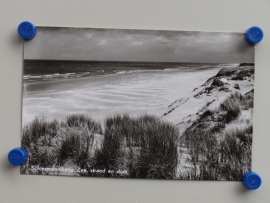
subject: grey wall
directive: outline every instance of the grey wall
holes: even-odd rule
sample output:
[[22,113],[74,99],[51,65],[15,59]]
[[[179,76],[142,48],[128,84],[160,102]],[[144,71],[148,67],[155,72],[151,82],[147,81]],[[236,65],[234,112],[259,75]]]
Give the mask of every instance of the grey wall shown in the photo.
[[[8,1],[2,1],[0,9],[0,119],[0,202],[27,202],[118,202],[187,202],[251,203],[256,202],[265,203],[270,201],[270,176],[269,172],[270,164],[269,158],[270,150],[270,126],[269,122],[270,118],[270,68],[269,61],[270,39],[269,9],[270,1],[266,0],[249,1],[239,0],[225,0],[207,1],[195,0],[191,1],[183,0],[176,1],[152,0],[125,0],[112,0],[51,1],[12,0]],[[170,30],[237,32],[243,32],[252,25],[260,25],[266,34],[264,40],[256,46],[256,55],[255,60],[256,68],[254,134],[252,168],[262,176],[263,182],[262,187],[255,191],[246,191],[240,182],[216,182],[141,180],[61,177],[37,176],[27,176],[19,174],[19,168],[10,166],[7,160],[7,154],[10,149],[20,145],[21,127],[21,103],[23,48],[23,41],[18,35],[16,31],[18,24],[24,20],[29,20],[37,25],[44,26],[86,27]]]

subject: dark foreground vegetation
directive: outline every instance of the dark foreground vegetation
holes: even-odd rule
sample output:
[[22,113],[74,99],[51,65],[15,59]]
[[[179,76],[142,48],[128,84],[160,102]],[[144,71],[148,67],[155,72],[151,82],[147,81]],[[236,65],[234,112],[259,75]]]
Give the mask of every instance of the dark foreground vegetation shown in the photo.
[[[241,180],[242,174],[251,169],[251,150],[253,126],[252,123],[252,116],[244,122],[238,119],[241,112],[246,111],[253,108],[253,91],[251,91],[243,95],[238,92],[232,93],[228,98],[223,101],[217,109],[213,110],[205,109],[199,118],[186,130],[181,138],[182,145],[188,148],[189,155],[188,160],[194,167],[181,177],[185,179],[202,180]],[[224,128],[231,124],[232,128]]]
[[[178,131],[176,127],[153,116],[146,115],[135,118],[129,117],[127,114],[122,116],[118,115],[106,119],[104,131],[101,127],[102,126],[90,118],[83,115],[74,115],[61,122],[56,121],[50,122],[43,119],[36,118],[33,122],[23,128],[23,135],[22,144],[27,150],[29,154],[29,159],[22,167],[22,173],[57,174],[61,172],[48,172],[39,170],[32,172],[31,167],[37,165],[42,168],[61,167],[70,167],[84,169],[78,172],[83,176],[104,176],[119,177],[142,178],[155,178],[174,179],[177,165],[177,143]],[[93,172],[93,169],[102,171],[105,169],[106,173],[99,173]],[[127,173],[116,173],[120,170],[127,171]]]
[[[127,115],[117,115],[106,119],[104,128],[97,122],[83,115],[73,115],[62,121],[49,121],[37,118],[23,128],[22,146],[28,151],[29,157],[27,161],[21,168],[22,173],[31,174],[66,175],[142,178],[167,179],[210,180],[240,180],[243,173],[251,169],[252,117],[249,118],[250,122],[243,122],[238,119],[242,111],[251,111],[253,107],[253,90],[243,95],[237,92],[233,93],[214,110],[210,110],[206,107],[202,109],[198,117],[189,128],[188,127],[179,139],[179,131],[175,126],[154,116],[146,115],[138,117],[131,117]],[[183,172],[179,163],[184,150],[186,161],[192,166]],[[40,170],[40,168],[57,168],[53,171]],[[67,172],[59,169],[62,167],[72,169]],[[31,170],[34,166],[38,166],[39,170]]]

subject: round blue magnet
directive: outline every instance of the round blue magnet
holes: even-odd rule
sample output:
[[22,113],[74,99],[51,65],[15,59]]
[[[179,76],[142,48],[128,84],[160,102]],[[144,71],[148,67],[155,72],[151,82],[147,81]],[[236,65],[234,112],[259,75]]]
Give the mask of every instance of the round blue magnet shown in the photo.
[[37,29],[34,24],[30,23],[32,22],[25,21],[23,22],[21,22],[18,27],[18,32],[20,36],[24,39],[29,40],[35,37],[36,33],[37,33]]
[[15,165],[19,165],[23,163],[27,160],[28,156],[27,151],[23,148],[18,148],[20,147],[16,148],[15,148],[10,151],[8,155],[8,159],[11,164]]
[[262,182],[261,177],[256,173],[252,171],[250,171],[246,173],[242,176],[242,181],[243,183],[248,189],[253,190],[258,189],[260,186]]
[[263,39],[264,35],[264,34],[261,28],[260,28],[256,26],[253,26],[251,27],[246,31],[245,36],[246,41],[251,44],[255,44],[259,42]]

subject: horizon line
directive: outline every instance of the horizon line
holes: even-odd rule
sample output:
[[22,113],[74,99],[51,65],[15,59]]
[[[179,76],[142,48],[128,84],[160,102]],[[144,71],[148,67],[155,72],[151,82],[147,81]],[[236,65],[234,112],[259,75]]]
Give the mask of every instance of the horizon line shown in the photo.
[[63,60],[45,59],[24,59],[24,62],[35,62],[33,61],[42,62],[71,62],[76,63],[74,62],[83,63],[148,63],[171,64],[239,64],[243,63],[252,64],[256,64],[254,63],[241,62],[235,63],[208,63],[204,62],[200,63],[196,62],[165,62],[147,61],[116,61],[92,60]]

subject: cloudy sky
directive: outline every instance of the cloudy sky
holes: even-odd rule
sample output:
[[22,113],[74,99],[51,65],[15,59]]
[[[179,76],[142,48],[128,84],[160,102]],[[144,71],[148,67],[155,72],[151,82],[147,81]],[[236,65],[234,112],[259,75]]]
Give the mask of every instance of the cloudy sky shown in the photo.
[[24,59],[55,60],[72,60],[107,61],[133,61],[156,62],[181,62],[204,63],[238,63],[245,62],[254,63],[254,55],[255,53],[254,46],[250,45],[245,41],[243,33],[226,33],[204,32],[176,31],[135,30],[113,29],[100,29],[68,28],[38,27],[38,31],[35,38],[24,43]]

